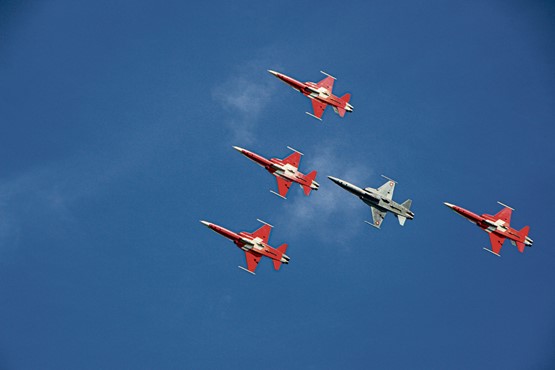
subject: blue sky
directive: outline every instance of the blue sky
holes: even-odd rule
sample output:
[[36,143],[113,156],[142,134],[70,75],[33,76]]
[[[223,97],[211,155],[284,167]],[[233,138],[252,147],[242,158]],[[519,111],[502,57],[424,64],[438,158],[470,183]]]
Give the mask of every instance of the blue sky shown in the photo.
[[[369,369],[550,369],[555,367],[555,252],[551,235],[555,152],[553,142],[555,110],[555,7],[548,1],[469,1],[309,2],[123,2],[100,1],[85,3],[59,0],[46,2],[3,1],[0,8],[0,368],[13,369],[141,369]],[[242,251],[198,222],[202,218],[237,231],[257,229],[257,217],[274,225],[270,245],[288,244],[291,263],[275,273],[270,261],[262,260],[254,277],[236,268],[245,264]],[[515,208],[511,224],[518,229],[530,224],[534,246],[521,254],[507,242],[499,259],[481,249],[489,243],[487,235],[443,206],[445,200],[482,214],[498,212],[497,199]],[[413,199],[414,220],[401,227],[390,214],[379,231],[362,223],[371,217],[369,208],[325,178],[330,174],[363,186],[380,186],[382,173],[397,180],[395,200]],[[300,170],[319,170],[320,189],[307,198],[294,186],[285,201],[268,192],[276,187],[274,178],[232,149],[235,144],[269,157],[286,157],[289,145],[305,153]],[[355,111],[342,119],[328,109],[322,123],[304,114],[310,102],[267,73],[270,68],[304,81],[319,81],[321,69],[337,77],[335,94],[351,93]]]

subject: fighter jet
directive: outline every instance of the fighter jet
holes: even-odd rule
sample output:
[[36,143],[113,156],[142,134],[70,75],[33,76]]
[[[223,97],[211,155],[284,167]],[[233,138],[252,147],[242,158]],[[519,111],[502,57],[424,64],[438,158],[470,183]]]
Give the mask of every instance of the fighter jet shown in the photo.
[[410,209],[413,200],[408,199],[401,204],[395,203],[392,199],[394,189],[396,182],[383,175],[381,175],[389,181],[377,189],[368,187],[364,189],[358,187],[346,181],[334,177],[328,176],[328,178],[341,187],[347,190],[360,198],[365,203],[371,207],[373,223],[366,221],[365,222],[379,229],[387,213],[390,212],[396,216],[402,227],[407,219],[413,220],[414,214]]
[[290,259],[285,253],[288,246],[287,244],[283,244],[276,249],[267,244],[271,230],[274,227],[261,220],[257,220],[265,225],[252,233],[244,232],[236,233],[215,224],[205,221],[199,221],[212,230],[231,240],[236,246],[245,251],[247,267],[237,266],[241,269],[254,274],[260,259],[264,256],[272,259],[275,271],[280,269],[281,263],[288,264]]
[[522,253],[525,246],[531,247],[533,243],[532,239],[528,237],[530,226],[526,226],[519,231],[510,227],[510,220],[512,212],[514,209],[500,202],[496,202],[505,207],[495,215],[483,214],[480,216],[470,211],[452,204],[444,202],[445,205],[460,215],[464,217],[481,228],[489,234],[491,245],[491,249],[483,248],[485,250],[499,256],[500,251],[506,238],[510,240],[513,245],[517,246],[518,250]]
[[303,83],[283,74],[270,70],[267,71],[292,87],[294,89],[311,99],[314,113],[304,112],[307,114],[322,121],[322,116],[327,105],[331,105],[336,113],[344,118],[345,112],[353,112],[353,106],[349,102],[351,95],[348,93],[340,97],[338,97],[332,94],[333,86],[335,79],[336,78],[322,71],[319,71],[328,77],[317,83],[311,82],[307,82]]
[[275,158],[267,159],[257,154],[236,146],[232,147],[264,168],[276,177],[279,194],[271,190],[272,193],[284,199],[293,181],[300,184],[304,191],[305,195],[309,195],[312,190],[318,190],[319,184],[314,180],[318,172],[313,171],[306,175],[305,175],[298,171],[301,155],[304,155],[291,147],[286,147],[294,152],[284,159],[279,159]]

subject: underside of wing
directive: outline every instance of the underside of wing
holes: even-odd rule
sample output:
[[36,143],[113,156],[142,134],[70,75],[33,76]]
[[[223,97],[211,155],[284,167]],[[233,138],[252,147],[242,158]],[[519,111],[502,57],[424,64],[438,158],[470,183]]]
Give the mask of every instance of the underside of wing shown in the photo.
[[331,94],[332,92],[335,79],[332,77],[329,76],[317,83],[318,88],[319,87],[323,87]]
[[373,225],[379,229],[386,215],[386,212],[379,211],[377,208],[373,207],[371,207],[373,221]]
[[282,160],[283,163],[289,164],[297,168],[299,167],[300,160],[301,158],[301,154],[297,152],[293,152],[292,154]]
[[317,118],[321,119],[322,116],[326,107],[327,107],[327,104],[326,104],[314,99],[311,100],[313,107],[314,114]]
[[292,183],[291,181],[288,181],[280,177],[276,177],[278,188],[278,192],[281,197],[285,198],[287,194]]
[[393,181],[388,181],[377,189],[380,194],[388,199],[392,199],[395,186],[395,182]]
[[249,251],[245,252],[248,272],[249,271],[253,273],[254,273],[261,258],[261,255],[254,254],[253,252],[247,252]]
[[271,231],[272,227],[270,225],[264,224],[264,225],[252,233],[251,232],[251,236],[254,238],[258,238],[262,239],[263,243],[267,244]]
[[506,225],[509,225],[512,213],[512,209],[507,207],[506,207],[496,214],[494,217],[505,222]]
[[493,233],[489,233],[490,240],[491,244],[492,250],[495,254],[499,254],[504,241],[505,241],[505,237],[501,237]]

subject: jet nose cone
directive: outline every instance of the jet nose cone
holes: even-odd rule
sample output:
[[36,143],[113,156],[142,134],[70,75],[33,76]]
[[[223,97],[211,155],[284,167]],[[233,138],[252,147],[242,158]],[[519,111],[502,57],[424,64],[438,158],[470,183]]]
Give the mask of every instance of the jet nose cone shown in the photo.
[[444,202],[444,206],[445,205],[450,208],[456,207],[454,205],[446,202]]
[[240,152],[243,152],[244,149],[237,146],[233,146],[234,149]]
[[332,176],[328,176],[328,180],[329,179],[335,183],[337,184],[341,184],[340,183],[341,180]]
[[200,220],[200,222],[204,225],[208,227],[211,225],[210,223],[206,221]]
[[268,70],[269,73],[277,77],[278,76],[278,72],[272,70]]

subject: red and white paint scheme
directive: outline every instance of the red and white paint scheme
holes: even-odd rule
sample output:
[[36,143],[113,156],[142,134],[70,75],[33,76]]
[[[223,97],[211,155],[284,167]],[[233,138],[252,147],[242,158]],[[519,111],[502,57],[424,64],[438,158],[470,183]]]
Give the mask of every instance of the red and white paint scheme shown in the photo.
[[265,225],[252,233],[244,232],[236,233],[215,224],[205,221],[199,221],[212,230],[229,239],[238,247],[244,251],[246,256],[247,268],[239,266],[238,267],[253,274],[261,258],[264,257],[272,258],[275,270],[279,270],[281,263],[288,264],[290,259],[285,253],[288,246],[287,244],[283,244],[277,248],[273,248],[267,244],[272,226],[260,220],[257,220]]
[[509,239],[513,245],[517,246],[518,250],[523,253],[525,246],[531,247],[533,243],[532,239],[528,237],[530,226],[526,226],[519,231],[510,227],[510,220],[512,212],[514,209],[500,202],[497,202],[504,207],[502,210],[495,215],[483,214],[481,216],[465,209],[449,203],[444,202],[445,205],[450,208],[458,214],[464,217],[481,228],[489,234],[491,245],[491,250],[484,248],[486,250],[498,256],[505,239]]
[[321,71],[327,77],[317,83],[311,82],[307,82],[303,83],[283,74],[271,70],[267,71],[289,85],[294,89],[311,99],[313,107],[314,114],[306,112],[309,115],[320,120],[327,106],[331,105],[336,113],[343,117],[346,112],[353,112],[353,106],[349,102],[351,95],[348,93],[340,97],[333,95],[332,93],[335,77],[331,76],[325,72]]
[[285,199],[290,187],[293,182],[300,184],[304,191],[305,195],[309,195],[312,190],[317,190],[319,185],[315,180],[317,172],[313,171],[306,175],[298,171],[300,160],[303,154],[290,147],[286,147],[294,152],[290,155],[283,159],[274,158],[268,159],[245,149],[235,146],[232,147],[264,168],[276,177],[278,188],[278,193],[271,191],[272,193]]

